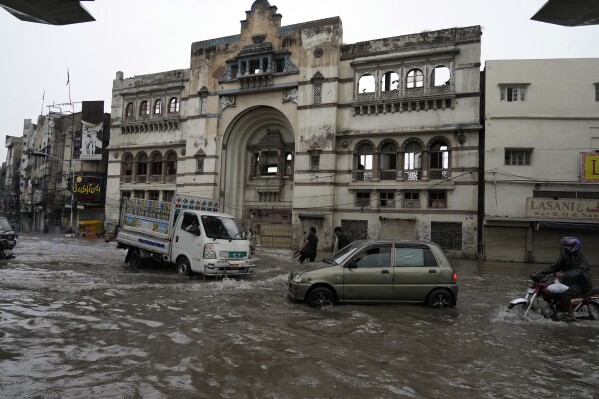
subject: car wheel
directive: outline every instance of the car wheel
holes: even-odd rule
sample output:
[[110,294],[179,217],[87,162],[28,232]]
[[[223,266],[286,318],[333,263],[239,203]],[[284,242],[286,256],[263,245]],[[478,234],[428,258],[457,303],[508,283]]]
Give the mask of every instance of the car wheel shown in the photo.
[[452,296],[448,291],[442,289],[439,289],[432,291],[427,300],[427,306],[437,309],[449,308],[455,306],[454,300]]
[[132,250],[132,251],[129,257],[129,265],[131,269],[135,269],[136,270],[141,268],[141,262],[142,264],[141,256],[140,252],[137,250]]
[[177,264],[177,271],[179,275],[190,276],[192,275],[192,271],[188,259],[184,257],[182,257],[178,259]]
[[325,287],[317,287],[312,290],[309,293],[306,300],[307,305],[313,308],[321,308],[328,306],[332,306],[335,301],[335,297],[332,291]]

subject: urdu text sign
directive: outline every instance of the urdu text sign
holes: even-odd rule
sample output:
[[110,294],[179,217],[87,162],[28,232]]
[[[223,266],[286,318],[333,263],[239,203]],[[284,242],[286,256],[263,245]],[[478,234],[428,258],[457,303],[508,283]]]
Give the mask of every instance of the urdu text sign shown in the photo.
[[558,219],[564,219],[568,220],[575,219],[592,220],[599,221],[599,200],[593,200],[567,199],[557,200],[546,198],[527,198],[526,213],[526,217]]
[[599,184],[599,153],[591,152],[582,152],[581,155],[581,176],[580,174],[581,183],[594,184]]

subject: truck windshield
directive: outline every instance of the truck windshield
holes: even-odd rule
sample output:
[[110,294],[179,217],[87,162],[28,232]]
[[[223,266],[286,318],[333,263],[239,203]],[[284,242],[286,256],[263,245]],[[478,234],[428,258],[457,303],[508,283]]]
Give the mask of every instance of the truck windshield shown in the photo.
[[201,218],[204,229],[206,233],[207,237],[215,239],[244,240],[243,232],[239,224],[236,219],[224,217],[203,215]]

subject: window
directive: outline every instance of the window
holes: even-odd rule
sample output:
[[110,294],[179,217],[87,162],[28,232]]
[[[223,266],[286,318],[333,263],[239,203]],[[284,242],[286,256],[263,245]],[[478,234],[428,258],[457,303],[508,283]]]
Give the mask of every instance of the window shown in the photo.
[[396,90],[399,88],[399,76],[396,72],[390,71],[384,73],[381,83],[381,90],[385,92],[387,91],[391,91]]
[[413,191],[408,191],[404,192],[403,197],[402,207],[407,208],[419,208],[420,206],[419,192]]
[[322,83],[315,83],[313,86],[313,102],[316,106],[317,105],[322,103]]
[[595,101],[599,101],[599,83],[595,83]]
[[446,208],[447,206],[447,199],[446,192],[444,191],[431,191],[429,192],[428,201],[428,207],[431,208]]
[[505,149],[505,165],[510,165],[514,166],[521,165],[530,165],[532,150],[530,149]]
[[154,190],[150,190],[149,192],[148,190],[148,198],[149,200],[158,201],[159,199],[159,191]]
[[395,247],[395,267],[431,267],[438,266],[436,259],[429,248],[407,247]]
[[125,117],[131,117],[133,116],[134,106],[132,102],[129,102],[126,107],[125,112]]
[[395,197],[395,193],[393,192],[379,192],[379,206],[382,207],[394,207],[395,203],[394,199]]
[[162,157],[160,153],[155,153],[152,158],[151,163],[151,175],[156,175],[160,176],[162,173]]
[[131,196],[131,191],[121,191],[121,198],[127,200],[125,199],[129,199]]
[[278,173],[278,165],[279,157],[277,151],[267,151],[262,153],[262,157],[263,163],[261,172],[262,176],[276,176]]
[[406,86],[406,88],[410,89],[415,88],[420,88],[424,86],[423,76],[424,76],[422,71],[421,70],[416,68],[409,71],[407,75]]
[[429,179],[444,179],[448,178],[449,159],[448,142],[444,139],[440,139],[433,142],[430,147],[430,158],[429,175]]
[[134,198],[139,199],[144,199],[145,197],[145,192],[141,190],[138,190],[134,191]]
[[458,222],[431,222],[431,241],[439,245],[443,250],[462,250],[462,223]]
[[450,86],[450,70],[445,66],[441,65],[434,68],[431,77],[432,84],[434,87],[445,86]]
[[146,176],[148,168],[147,160],[148,160],[147,156],[144,152],[138,157],[137,166],[137,182],[138,182],[142,183],[146,181]]
[[197,157],[196,160],[196,173],[199,174],[204,173],[204,157]]
[[286,154],[285,161],[285,171],[284,175],[287,176],[292,176],[293,174],[293,155],[291,152],[287,152]]
[[355,179],[360,180],[371,181],[373,178],[373,162],[374,146],[368,142],[364,142],[359,144],[356,151],[355,162],[356,174]]
[[177,170],[177,156],[175,152],[171,152],[166,155],[166,172],[167,180],[168,182],[172,182],[176,180]]
[[370,192],[356,192],[356,206],[359,207],[370,207]]
[[396,180],[397,174],[397,145],[392,142],[386,142],[381,145],[380,150],[380,161],[379,159],[380,166],[380,180]]
[[413,140],[407,143],[405,147],[404,154],[404,179],[411,181],[421,180],[421,171],[422,153],[423,147],[421,143],[417,141]]
[[168,202],[170,202],[173,198],[175,193],[174,191],[166,190],[164,191],[163,192],[163,201]]
[[131,176],[133,171],[133,157],[130,153],[123,158],[122,167],[122,172],[121,174],[125,176]]
[[148,101],[142,101],[139,108],[139,115],[142,116],[149,115],[149,106]]
[[310,155],[310,170],[314,171],[318,171],[320,168],[320,155],[318,154],[312,154],[314,155]]
[[361,93],[374,93],[375,89],[375,83],[374,76],[370,74],[366,74],[362,76],[361,76],[358,82],[358,92]]
[[500,88],[500,100],[503,102],[508,102],[525,101],[526,90],[526,86],[506,86]]
[[175,97],[174,97],[170,99],[169,103],[169,107],[168,112],[170,113],[174,113],[179,112],[179,103],[177,98]]
[[353,257],[352,262],[356,262],[358,268],[385,268],[390,267],[391,255],[391,245],[378,245],[367,248],[361,251]]
[[161,99],[157,99],[154,104],[154,108],[153,113],[156,114],[162,114],[162,101]]

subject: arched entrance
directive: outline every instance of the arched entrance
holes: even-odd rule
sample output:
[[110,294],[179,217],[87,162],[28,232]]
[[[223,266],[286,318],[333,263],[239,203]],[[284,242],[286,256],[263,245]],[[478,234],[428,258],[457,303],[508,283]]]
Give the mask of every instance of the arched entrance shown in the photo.
[[291,220],[293,195],[293,179],[295,152],[295,139],[293,129],[287,117],[275,108],[264,106],[257,106],[240,113],[228,126],[223,139],[220,180],[220,198],[222,211],[235,215],[246,227],[250,227],[260,238],[260,245],[275,248],[290,248],[292,244]]

